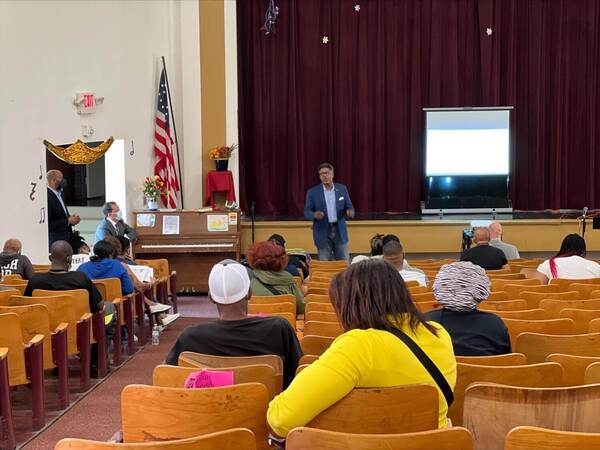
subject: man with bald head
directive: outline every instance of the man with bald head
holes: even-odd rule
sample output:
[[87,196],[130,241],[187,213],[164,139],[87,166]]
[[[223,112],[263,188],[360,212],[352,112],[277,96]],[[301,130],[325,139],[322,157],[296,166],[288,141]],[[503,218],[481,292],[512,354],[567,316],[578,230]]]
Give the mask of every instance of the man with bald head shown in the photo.
[[489,245],[493,247],[497,248],[503,251],[505,255],[508,260],[521,258],[520,257],[518,250],[516,246],[506,243],[502,241],[502,225],[496,221],[489,225],[490,239]]
[[50,247],[55,241],[61,240],[70,242],[72,234],[72,226],[77,225],[80,221],[79,215],[70,215],[63,196],[63,191],[66,186],[66,181],[62,173],[58,170],[52,169],[47,172],[47,215],[49,238],[49,243]]
[[33,274],[34,270],[31,261],[25,256],[21,254],[22,246],[21,242],[16,239],[8,239],[4,244],[3,250],[0,254],[0,279],[6,275],[18,274],[24,279],[29,280]]
[[494,247],[490,246],[490,230],[486,227],[479,227],[474,229],[474,236],[473,240],[475,246],[464,251],[461,255],[460,260],[463,261],[469,261],[481,267],[486,270],[497,270],[507,266],[508,262],[507,259],[502,250]]

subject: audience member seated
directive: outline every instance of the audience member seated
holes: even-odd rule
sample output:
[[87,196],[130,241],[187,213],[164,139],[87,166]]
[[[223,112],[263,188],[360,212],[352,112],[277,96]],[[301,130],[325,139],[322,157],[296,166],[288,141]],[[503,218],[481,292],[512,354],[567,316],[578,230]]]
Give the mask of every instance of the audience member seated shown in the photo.
[[104,204],[102,211],[105,218],[98,224],[95,234],[95,238],[96,242],[104,239],[109,236],[126,236],[131,240],[135,240],[138,238],[138,234],[136,230],[124,222],[120,209],[117,203],[111,201]]
[[403,249],[400,243],[391,239],[383,248],[383,259],[394,266],[399,272],[405,282],[407,281],[414,280],[418,282],[422,286],[427,286],[427,278],[422,271],[418,271],[411,268],[405,268],[404,263],[404,254]]
[[473,241],[476,245],[469,249],[463,251],[460,258],[461,261],[469,261],[481,267],[486,270],[496,270],[504,268],[508,263],[507,259],[503,251],[497,248],[490,246],[490,233],[488,229],[489,228],[479,227],[474,229],[474,236]]
[[[306,273],[304,273],[304,268],[300,267],[299,266],[301,262],[299,258],[295,255],[288,255],[288,263],[284,270],[289,273],[293,276],[300,276],[301,269],[303,273],[303,278],[306,278],[308,275],[308,270],[306,266]],[[286,242],[283,236],[278,234],[274,234],[269,237],[268,241],[272,242],[280,246],[285,249]]]
[[[388,243],[393,241],[399,243],[400,243],[400,239],[396,235],[392,234],[383,235],[381,234],[377,234],[372,237],[370,241],[371,251],[371,256],[359,255],[356,256],[352,259],[351,264],[357,263],[369,259],[383,259],[383,247]],[[422,270],[411,266],[405,257],[403,263],[404,269],[410,269],[417,272],[424,273]]]
[[[441,326],[433,322],[428,322],[415,306],[398,271],[388,263],[380,260],[367,260],[353,265],[333,278],[330,291],[332,303],[345,331],[318,359],[302,371],[285,391],[273,399],[269,406],[267,420],[273,431],[280,436],[285,436],[295,427],[304,426],[322,411],[341,399],[357,387],[386,387],[422,383],[437,385],[432,376],[415,355],[395,333],[400,330],[410,337],[434,363],[452,388],[456,381],[456,364],[450,337]],[[443,428],[447,426],[446,412],[449,407],[440,389],[439,398],[439,426]]]
[[24,280],[29,280],[34,273],[33,265],[27,257],[27,256],[21,254],[22,246],[21,242],[16,239],[8,239],[4,244],[3,250],[0,254],[0,279],[6,275],[19,274]]
[[506,243],[502,241],[502,225],[497,222],[493,222],[489,227],[490,238],[489,245],[493,247],[497,248],[503,251],[505,255],[508,260],[521,258],[520,257],[517,247],[511,244]]
[[251,356],[273,354],[281,357],[284,365],[283,383],[285,388],[294,377],[302,352],[294,330],[286,319],[279,317],[247,317],[248,303],[252,295],[248,273],[245,267],[233,260],[224,260],[213,267],[208,278],[210,301],[216,304],[219,312],[219,320],[188,327],[182,332],[166,357],[167,364],[177,365],[180,353],[187,351],[222,356]]
[[600,265],[596,262],[585,259],[586,253],[586,244],[584,239],[577,234],[569,234],[563,239],[559,252],[553,257],[539,265],[536,272],[536,278],[547,284],[552,278],[579,279],[596,278],[600,277]]
[[[100,293],[91,280],[83,271],[69,271],[73,254],[72,246],[68,242],[58,240],[51,245],[50,252],[51,267],[49,272],[33,274],[27,285],[24,295],[31,296],[34,290],[38,289],[55,291],[79,289],[88,290],[90,311],[94,313],[102,311],[105,318],[106,334],[106,345],[108,346],[112,340],[115,330],[116,318],[114,305],[110,302],[104,302]],[[97,358],[97,344],[93,344],[91,354],[91,377],[96,378],[98,373]]]
[[511,352],[509,333],[501,318],[494,314],[477,310],[478,304],[488,298],[490,291],[490,281],[482,268],[469,262],[457,262],[451,264],[443,265],[437,275],[433,285],[433,290],[436,300],[443,308],[426,313],[427,318],[440,324],[447,330],[451,337],[455,354],[459,356],[478,356],[503,354]]
[[117,250],[120,250],[117,259],[122,262],[130,266],[133,265],[139,265],[130,255],[131,241],[127,237],[123,236],[116,236],[121,245]]
[[251,269],[251,287],[254,294],[259,296],[263,296],[287,294],[293,294],[296,298],[296,310],[297,314],[304,314],[304,297],[291,274],[283,270],[287,265],[288,258],[284,248],[270,241],[256,243],[250,246],[247,251],[247,257],[248,263]]

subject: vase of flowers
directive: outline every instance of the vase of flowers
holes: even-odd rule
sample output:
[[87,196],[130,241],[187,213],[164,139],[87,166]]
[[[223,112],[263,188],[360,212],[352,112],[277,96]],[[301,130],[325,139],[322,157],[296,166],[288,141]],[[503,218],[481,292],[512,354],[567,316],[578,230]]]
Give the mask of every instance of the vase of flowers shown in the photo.
[[233,144],[229,146],[214,147],[211,151],[209,155],[210,159],[214,160],[215,162],[216,171],[228,171],[228,162],[234,150],[238,147],[237,144]]
[[158,174],[153,176],[147,177],[144,180],[142,188],[144,195],[146,199],[146,205],[148,210],[155,211],[158,209],[158,197],[164,194],[164,182]]

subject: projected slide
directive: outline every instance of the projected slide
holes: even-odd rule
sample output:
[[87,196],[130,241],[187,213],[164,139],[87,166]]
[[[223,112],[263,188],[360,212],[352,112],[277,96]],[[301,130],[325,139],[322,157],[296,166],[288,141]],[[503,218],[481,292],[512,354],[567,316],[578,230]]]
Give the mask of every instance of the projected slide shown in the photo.
[[427,111],[426,176],[455,175],[509,175],[509,112],[504,110],[496,110],[480,111]]

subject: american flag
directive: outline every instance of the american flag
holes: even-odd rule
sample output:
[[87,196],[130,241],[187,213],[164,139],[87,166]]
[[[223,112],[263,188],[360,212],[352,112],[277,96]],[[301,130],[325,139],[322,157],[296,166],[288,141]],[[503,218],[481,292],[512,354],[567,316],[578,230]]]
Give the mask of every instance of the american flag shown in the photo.
[[154,151],[155,159],[154,174],[160,176],[165,184],[166,194],[162,196],[162,201],[165,207],[170,208],[177,208],[180,203],[180,187],[175,159],[177,154],[175,142],[173,138],[173,128],[171,124],[171,107],[167,92],[168,88],[166,78],[165,70],[163,66],[161,73],[158,89],[158,96],[156,113],[155,118]]

